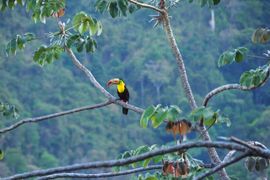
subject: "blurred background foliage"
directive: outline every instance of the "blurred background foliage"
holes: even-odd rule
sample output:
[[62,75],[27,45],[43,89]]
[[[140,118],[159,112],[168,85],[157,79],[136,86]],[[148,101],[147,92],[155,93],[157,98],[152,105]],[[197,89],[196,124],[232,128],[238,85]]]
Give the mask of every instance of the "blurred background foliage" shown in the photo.
[[[111,105],[101,109],[94,110],[50,120],[35,124],[26,125],[0,136],[0,147],[5,151],[5,157],[0,163],[0,176],[5,176],[30,170],[91,161],[113,159],[126,150],[133,149],[141,145],[164,144],[173,141],[173,137],[165,132],[165,125],[155,129],[151,128],[143,129],[139,126],[139,115],[130,111],[127,117],[122,115],[121,108],[115,105]],[[154,104],[170,105],[174,104],[179,106],[186,115],[191,110],[181,88],[176,62],[168,45],[166,37],[161,27],[153,28],[153,23],[148,23],[154,13],[148,10],[141,10],[129,16],[113,19],[107,14],[101,14],[95,11],[94,2],[85,0],[67,2],[65,15],[61,20],[66,21],[77,12],[82,10],[101,21],[103,25],[103,34],[96,39],[98,46],[97,51],[93,54],[79,53],[78,57],[93,73],[101,84],[105,86],[106,81],[114,77],[120,77],[125,80],[130,92],[130,103],[144,108]],[[45,24],[34,24],[29,14],[22,7],[0,13],[0,100],[16,105],[20,115],[19,119],[43,115],[86,105],[98,103],[106,100],[100,92],[91,86],[84,74],[75,67],[66,54],[52,64],[41,67],[32,61],[33,52],[41,43],[48,42],[44,37],[44,33],[57,31],[57,24],[55,19],[51,19]],[[258,45],[251,42],[251,35],[257,27],[270,27],[270,0],[231,0],[222,2],[213,8],[216,26],[214,30],[210,27],[211,13],[211,8],[182,2],[176,7],[170,9],[172,25],[176,38],[185,61],[190,82],[197,101],[201,104],[205,95],[215,87],[228,83],[238,83],[241,73],[252,68],[265,64],[265,60],[248,56],[246,61],[241,64],[232,64],[221,68],[217,67],[218,58],[224,51],[242,46],[247,47],[250,55],[261,55],[270,48],[269,44]],[[217,109],[230,118],[232,123],[231,128],[224,125],[216,125],[209,130],[214,140],[218,136],[236,136],[245,140],[257,140],[270,147],[269,136],[270,98],[269,83],[261,88],[249,92],[231,91],[222,93],[211,100],[210,105]],[[6,56],[5,45],[15,34],[23,34],[27,32],[34,32],[41,38],[23,51],[19,51],[16,56]],[[229,168],[229,172],[244,179],[254,179],[245,170],[242,163],[238,163],[237,168]],[[0,117],[0,129],[18,121],[14,117],[6,118]],[[205,150],[192,150],[191,152],[197,157],[207,161],[208,155]],[[194,139],[196,135],[190,134],[189,139]],[[110,92],[116,95],[115,89],[111,88]]]

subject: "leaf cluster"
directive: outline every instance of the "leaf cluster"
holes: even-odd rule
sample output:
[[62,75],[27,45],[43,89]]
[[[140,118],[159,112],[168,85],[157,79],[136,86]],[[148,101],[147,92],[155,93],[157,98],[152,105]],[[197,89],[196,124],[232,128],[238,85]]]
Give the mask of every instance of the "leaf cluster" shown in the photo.
[[42,66],[47,63],[48,64],[52,63],[55,60],[59,59],[59,58],[61,54],[64,50],[64,48],[58,45],[55,45],[51,46],[48,47],[46,46],[42,46],[36,51],[35,52],[33,58],[34,61],[38,63],[38,64]]
[[97,0],[96,4],[95,5],[97,10],[101,13],[105,12],[103,11],[108,11],[112,18],[116,18],[118,16],[127,16],[127,13],[129,13],[131,14],[139,9],[140,9],[140,7],[136,5],[129,3],[128,0]]
[[0,102],[0,114],[3,116],[8,117],[10,116],[14,118],[18,118],[19,116],[18,112],[19,112],[17,108],[13,105],[6,103]]
[[260,84],[264,82],[267,77],[268,75],[269,77],[269,65],[264,65],[259,67],[254,70],[255,69],[252,69],[243,73],[240,78],[240,83],[242,86],[251,87],[256,87],[260,85]]
[[[129,158],[134,156],[138,156],[138,155],[152,151],[157,149],[157,145],[153,145],[149,147],[150,146],[142,145],[144,146],[139,146],[139,147],[133,150],[126,151],[120,155],[117,159],[124,159]],[[163,156],[161,154],[160,156],[156,156],[142,161],[133,163],[128,166],[132,166],[134,168],[138,166],[147,167],[152,161],[155,165],[156,164],[162,161]],[[114,170],[116,171],[120,171],[121,170],[120,167],[118,167]]]
[[55,13],[59,11],[59,9],[61,9],[65,7],[65,0],[56,0],[58,1],[52,0],[26,0],[28,1],[20,0],[1,0],[0,3],[0,7],[1,11],[5,11],[7,7],[8,8],[13,9],[17,4],[21,6],[25,6],[27,11],[29,12],[30,10],[32,13],[32,19],[36,22],[40,21],[44,23],[46,22],[46,18],[50,17]]
[[142,115],[140,121],[140,126],[144,128],[146,128],[150,119],[152,122],[152,126],[155,128],[159,127],[165,119],[166,120],[171,121],[175,121],[180,114],[181,112],[180,108],[178,106],[174,105],[163,107],[162,108],[161,104],[156,105],[158,106],[151,106],[146,109]]
[[26,33],[22,35],[17,35],[7,43],[6,48],[6,52],[8,56],[10,54],[15,55],[18,49],[21,50],[25,48],[26,43],[27,43],[36,39],[36,36],[32,33]]
[[263,173],[269,166],[270,160],[265,158],[259,157],[249,157],[245,159],[245,165],[246,169],[250,172],[255,172],[256,174],[256,172],[260,174],[264,174]]
[[195,122],[203,120],[204,124],[208,126],[211,126],[216,123],[226,123],[227,126],[230,126],[231,124],[231,122],[229,118],[222,116],[219,112],[219,110],[213,111],[211,107],[206,107],[202,106],[197,108],[190,113],[189,118],[191,121],[195,121]]
[[218,64],[219,67],[229,64],[233,64],[231,63],[235,62],[239,63],[243,61],[245,56],[248,51],[248,49],[244,47],[239,47],[237,48],[232,51],[226,51],[219,57]]
[[267,43],[270,39],[270,29],[268,28],[259,28],[255,30],[252,36],[252,42],[255,43]]

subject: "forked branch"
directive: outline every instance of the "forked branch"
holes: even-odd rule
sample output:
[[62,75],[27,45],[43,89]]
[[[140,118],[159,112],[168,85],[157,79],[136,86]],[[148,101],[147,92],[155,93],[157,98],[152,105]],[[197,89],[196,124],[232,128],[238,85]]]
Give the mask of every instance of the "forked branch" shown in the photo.
[[83,71],[90,81],[94,87],[95,87],[111,101],[115,104],[117,104],[121,106],[129,109],[140,114],[142,114],[144,110],[140,108],[126,103],[122,101],[119,101],[105,89],[99,83],[95,78],[89,69],[88,69],[82,64],[81,63],[77,58],[73,52],[70,48],[66,48],[66,51],[70,57],[73,63],[82,71]]

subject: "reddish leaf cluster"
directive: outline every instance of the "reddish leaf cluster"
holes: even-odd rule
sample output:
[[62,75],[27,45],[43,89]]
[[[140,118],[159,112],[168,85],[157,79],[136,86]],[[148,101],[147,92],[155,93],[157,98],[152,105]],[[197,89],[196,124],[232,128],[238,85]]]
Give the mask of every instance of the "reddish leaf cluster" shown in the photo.
[[176,134],[185,135],[189,132],[190,132],[192,124],[188,121],[184,119],[183,120],[175,121],[176,122],[169,121],[166,126],[166,130],[169,132],[173,133],[174,137]]
[[53,13],[52,16],[58,18],[64,16],[65,12],[65,9],[64,8],[60,8],[57,12]]
[[184,178],[188,176],[189,172],[189,165],[185,158],[184,161],[168,162],[170,161],[163,161],[163,166],[162,171],[163,169],[163,174],[164,176],[171,175],[174,177],[180,177]]

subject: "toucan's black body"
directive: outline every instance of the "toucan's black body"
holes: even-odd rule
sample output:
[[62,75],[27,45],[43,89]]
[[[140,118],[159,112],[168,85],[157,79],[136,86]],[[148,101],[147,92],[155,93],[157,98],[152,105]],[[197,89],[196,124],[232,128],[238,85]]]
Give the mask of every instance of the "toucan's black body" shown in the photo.
[[[128,102],[129,100],[129,92],[126,86],[125,85],[124,91],[121,93],[117,91],[117,93],[120,99],[121,100],[125,102]],[[122,110],[123,114],[127,115],[128,113],[128,109],[123,107]]]
[[[112,85],[116,85],[117,87],[117,93],[119,97],[119,99],[123,101],[124,102],[128,103],[129,99],[129,92],[126,86],[124,81],[122,79],[118,78],[116,78],[109,80],[107,83],[107,85],[108,87]],[[122,110],[123,114],[127,115],[128,113],[128,109],[123,107]]]

